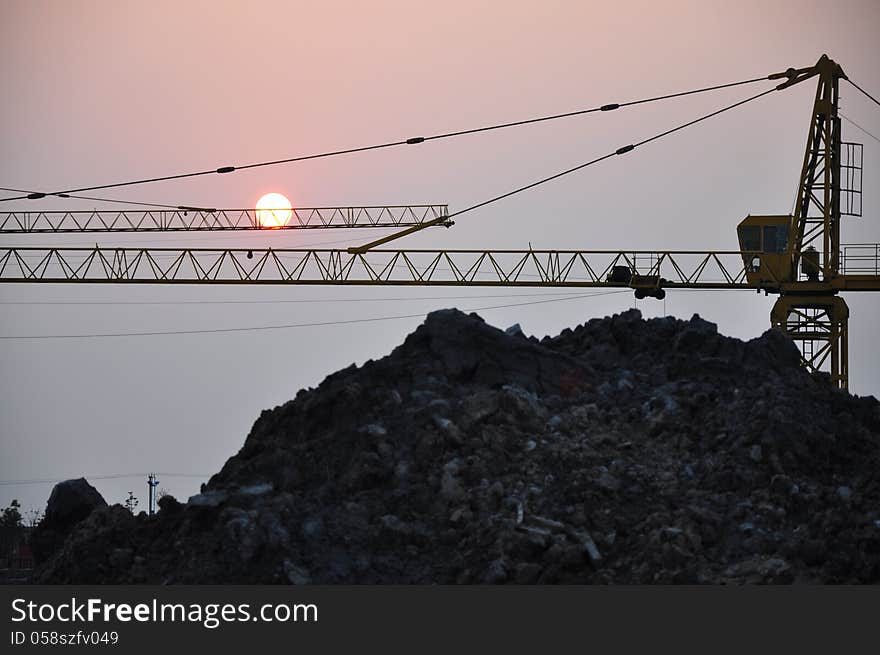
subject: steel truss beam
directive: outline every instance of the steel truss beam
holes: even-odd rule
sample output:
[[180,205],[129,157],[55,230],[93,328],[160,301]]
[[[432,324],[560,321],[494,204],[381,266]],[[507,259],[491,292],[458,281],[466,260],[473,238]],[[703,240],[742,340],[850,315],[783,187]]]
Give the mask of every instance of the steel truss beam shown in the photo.
[[[212,284],[242,283],[265,284],[366,284],[373,285],[619,287],[650,289],[697,288],[728,289],[759,288],[747,282],[743,262],[751,253],[732,251],[427,250],[371,250],[363,253],[336,249],[116,248],[98,246],[62,248],[30,247],[0,247],[0,282],[108,282]],[[880,291],[880,244],[845,245],[842,258],[847,272],[836,279],[840,286],[818,283],[777,281],[765,290],[774,293],[825,293],[839,291]]]
[[421,225],[448,215],[448,205],[404,205],[399,206],[324,207],[316,208],[293,208],[288,223],[279,227],[265,227],[259,222],[257,209],[207,209],[182,207],[176,210],[58,211],[26,211],[0,212],[0,233],[10,234],[27,233],[135,232],[231,231],[244,230],[348,228],[391,227],[396,228]]
[[810,122],[810,126],[798,188],[797,202],[793,219],[793,272],[797,269],[802,254],[812,243],[821,254],[821,269],[825,280],[831,280],[838,274],[840,241],[840,184],[841,128],[838,114],[839,80],[846,77],[839,65],[823,54],[813,69],[819,78]]
[[[160,283],[213,284],[301,284],[479,286],[630,287],[742,289],[751,287],[746,280],[742,254],[737,251],[679,251],[651,252],[548,250],[372,250],[365,253],[352,253],[345,250],[281,249],[81,248],[6,248],[0,248],[0,282]],[[629,279],[611,281],[613,270],[629,269]]]
[[783,331],[793,339],[800,349],[802,363],[810,372],[826,371],[830,373],[832,384],[843,389],[848,389],[848,326],[849,310],[845,301],[838,296],[797,296],[783,295],[776,302],[771,312],[771,322],[773,326]]

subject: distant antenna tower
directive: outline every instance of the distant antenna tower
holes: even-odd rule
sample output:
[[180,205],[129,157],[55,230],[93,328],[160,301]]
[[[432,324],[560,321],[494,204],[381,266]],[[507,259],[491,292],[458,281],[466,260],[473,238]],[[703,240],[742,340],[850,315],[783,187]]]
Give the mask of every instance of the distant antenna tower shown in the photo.
[[151,473],[148,477],[148,514],[152,515],[156,513],[156,489],[159,484],[159,481],[155,474]]

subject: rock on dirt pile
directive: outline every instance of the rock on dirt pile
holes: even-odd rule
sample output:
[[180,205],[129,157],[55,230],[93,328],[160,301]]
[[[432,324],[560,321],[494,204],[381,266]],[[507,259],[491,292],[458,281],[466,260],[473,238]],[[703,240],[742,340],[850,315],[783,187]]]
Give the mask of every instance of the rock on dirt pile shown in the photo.
[[83,478],[78,478],[57,483],[51,492],[42,521],[36,526],[30,539],[30,544],[35,558],[39,561],[47,559],[64,544],[67,537],[73,530],[77,524],[85,519],[97,508],[107,507],[107,503],[98,491]]
[[799,368],[796,345],[774,330],[748,342],[718,335],[715,325],[699,318],[643,320],[636,310],[588,323],[543,341],[490,327],[478,316],[445,309],[434,313],[389,356],[331,374],[318,388],[301,391],[294,400],[261,414],[241,450],[185,505],[166,497],[157,516],[133,516],[119,505],[94,511],[38,571],[36,581],[59,583],[569,583],[880,582],[880,406],[874,398],[852,397]]

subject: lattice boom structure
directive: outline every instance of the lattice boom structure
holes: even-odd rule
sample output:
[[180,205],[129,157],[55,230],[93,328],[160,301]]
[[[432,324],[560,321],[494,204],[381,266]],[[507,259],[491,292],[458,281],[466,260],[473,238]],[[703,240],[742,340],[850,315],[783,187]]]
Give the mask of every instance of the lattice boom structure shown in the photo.
[[175,210],[55,211],[0,212],[0,233],[45,233],[221,231],[282,229],[351,228],[386,227],[400,228],[420,225],[448,215],[448,205],[402,205],[392,206],[294,208],[287,223],[279,227],[266,227],[260,224],[257,209],[209,209],[181,207]]
[[495,250],[372,250],[362,254],[336,249],[221,249],[93,248],[0,248],[0,282],[85,282],[202,283],[329,284],[471,286],[537,286],[576,287],[660,285],[667,288],[753,288],[746,280],[742,253],[737,251],[697,252],[693,251],[667,252]]
[[[769,289],[787,286],[785,282],[750,283],[744,263],[755,253],[732,251],[488,250],[373,250],[361,253],[338,249],[94,248],[0,248],[0,283],[31,282],[230,284],[300,284],[475,286],[629,287],[639,289],[703,288],[708,289]],[[880,261],[870,256],[880,252],[878,245],[852,246],[860,254],[841,258],[858,273],[880,267]],[[854,291],[876,289],[876,275],[851,275],[840,278],[850,283],[839,290]],[[863,278],[872,282],[866,286],[857,282]]]

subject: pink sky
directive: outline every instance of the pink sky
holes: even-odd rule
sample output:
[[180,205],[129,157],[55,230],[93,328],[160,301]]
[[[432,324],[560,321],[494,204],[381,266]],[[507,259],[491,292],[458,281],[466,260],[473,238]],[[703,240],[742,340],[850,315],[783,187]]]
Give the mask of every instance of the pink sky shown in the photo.
[[[866,89],[880,92],[880,3],[864,2],[458,2],[5,2],[0,5],[0,78],[5,86],[0,121],[0,185],[44,190],[265,160],[525,118],[753,77],[811,64],[825,51]],[[0,479],[146,470],[214,471],[239,447],[259,410],[285,401],[341,366],[385,354],[415,327],[415,319],[354,329],[338,327],[264,337],[242,336],[36,344],[4,341],[0,347]],[[461,219],[452,230],[427,231],[402,243],[408,247],[736,248],[734,227],[747,213],[788,213],[794,196],[814,87],[811,83],[765,99],[670,139]],[[251,205],[266,191],[282,191],[298,205],[448,203],[452,211],[594,157],[756,92],[749,88],[404,149],[113,191],[116,198],[222,207]],[[0,332],[7,334],[253,325],[425,311],[445,305],[479,306],[479,301],[421,301],[239,307],[22,307],[0,313]],[[337,299],[432,295],[426,291],[367,290],[37,287],[0,286],[0,300],[174,300],[264,298]],[[766,330],[771,300],[750,293],[670,295],[665,311],[687,319],[694,311],[718,323],[721,332],[745,338]],[[586,305],[571,303],[492,312],[485,318],[502,327],[519,321],[527,332],[541,335],[632,306],[633,300],[616,296]],[[851,389],[863,394],[880,392],[880,358],[871,336],[880,317],[877,298],[851,298]],[[865,217],[843,223],[844,242],[879,241],[877,188],[880,144],[844,125],[844,138],[865,143]],[[298,245],[346,236],[275,234],[99,237],[100,243]],[[880,111],[844,85],[842,107],[851,118],[880,135]],[[48,487],[8,490],[35,506],[46,498]],[[28,243],[90,244],[95,236],[27,239]],[[136,482],[106,483],[100,488],[115,502]],[[40,207],[90,209],[96,204],[43,200]],[[167,481],[170,491],[185,497],[197,483]],[[660,303],[639,303],[646,317],[663,313]]]

